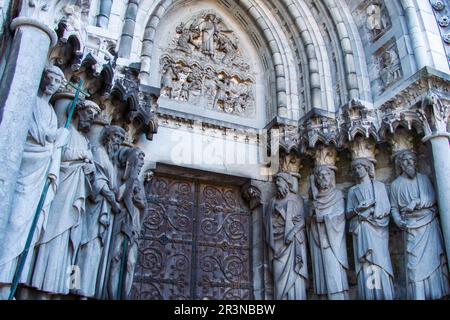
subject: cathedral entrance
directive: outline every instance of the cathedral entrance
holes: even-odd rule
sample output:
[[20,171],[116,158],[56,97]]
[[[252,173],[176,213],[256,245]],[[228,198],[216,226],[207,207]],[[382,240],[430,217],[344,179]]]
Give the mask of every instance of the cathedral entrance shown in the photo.
[[221,178],[201,179],[199,175],[174,175],[158,172],[147,189],[149,211],[143,223],[143,237],[140,244],[138,261],[135,273],[132,298],[139,300],[149,300],[190,299],[194,300],[213,299],[253,299],[251,264],[251,219],[250,212],[241,197],[239,181],[227,181]]

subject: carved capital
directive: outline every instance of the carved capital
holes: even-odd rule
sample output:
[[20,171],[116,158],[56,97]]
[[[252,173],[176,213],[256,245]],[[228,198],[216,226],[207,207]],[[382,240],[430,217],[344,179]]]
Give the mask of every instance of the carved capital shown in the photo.
[[282,172],[286,172],[299,177],[299,173],[301,166],[301,162],[300,158],[297,154],[293,153],[289,153],[281,152],[280,155],[280,171]]
[[337,171],[337,167],[335,166],[337,159],[338,161],[337,154],[337,149],[331,146],[327,146],[319,145],[314,151],[314,155],[315,165],[318,166],[325,166],[330,168]]
[[389,140],[390,145],[391,143],[392,149],[392,158],[394,158],[400,153],[406,150],[414,150],[414,139],[413,137],[408,131],[404,130],[398,130],[395,135],[392,135]]
[[450,134],[447,129],[450,112],[450,106],[435,92],[429,91],[428,95],[424,98],[420,107],[416,111],[418,116],[422,123],[425,135],[423,139],[424,142],[438,136],[444,136],[450,139]]
[[375,157],[376,152],[375,147],[375,143],[372,141],[368,139],[364,139],[363,137],[356,137],[355,141],[350,142],[350,151],[352,156],[352,160],[354,160],[364,158],[371,160],[372,162],[376,162]]

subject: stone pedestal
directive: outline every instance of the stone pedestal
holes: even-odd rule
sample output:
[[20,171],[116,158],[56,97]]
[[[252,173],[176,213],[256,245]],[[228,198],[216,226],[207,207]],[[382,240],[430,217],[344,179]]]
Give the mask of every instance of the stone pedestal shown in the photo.
[[36,97],[50,46],[56,44],[56,33],[43,24],[30,18],[19,17],[12,21],[11,29],[16,30],[11,51],[0,87],[2,94],[0,98],[0,162],[2,166],[0,173],[0,228],[10,212],[12,198],[23,152],[23,146],[27,136],[28,128],[32,113],[32,108],[36,101]]

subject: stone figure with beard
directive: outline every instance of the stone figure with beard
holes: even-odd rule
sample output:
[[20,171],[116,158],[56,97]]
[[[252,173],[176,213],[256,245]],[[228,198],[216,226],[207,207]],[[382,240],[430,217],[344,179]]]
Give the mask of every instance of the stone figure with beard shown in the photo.
[[[122,179],[123,183],[119,191],[119,200],[122,206],[123,212],[115,221],[111,251],[111,259],[108,273],[107,294],[107,299],[127,299],[131,291],[138,254],[138,245],[141,229],[141,223],[147,208],[143,183],[139,178],[144,162],[145,155],[139,148],[128,148],[126,149],[120,149],[118,157],[119,161],[125,169]],[[120,298],[119,296],[119,286],[121,293]],[[120,269],[123,264],[125,269]]]
[[443,245],[443,240],[437,216],[438,212],[436,204],[436,198],[434,189],[428,177],[416,171],[417,157],[412,151],[404,150],[396,156],[395,162],[399,175],[391,187],[391,214],[397,226],[405,232],[407,289],[408,299],[417,300],[424,300],[439,299],[450,294],[447,260]]
[[82,232],[82,221],[86,211],[86,199],[92,192],[92,184],[94,180],[95,168],[89,142],[85,134],[89,132],[95,116],[101,109],[94,103],[90,101],[81,101],[77,106],[75,117],[69,127],[70,134],[68,143],[64,149],[61,160],[60,183],[57,192],[50,208],[47,224],[38,244],[35,266],[30,285],[38,290],[52,294],[68,294],[70,290],[70,283],[69,279],[80,244]]
[[389,227],[390,207],[389,198],[384,184],[375,180],[375,168],[373,162],[366,158],[360,158],[353,161],[351,166],[355,179],[358,183],[349,190],[347,201],[347,217],[349,220],[349,230],[353,237],[354,257],[358,287],[359,298],[366,300],[393,300],[395,297],[393,281],[393,270],[390,257],[389,248]]
[[294,190],[294,183],[292,175],[285,173],[280,173],[275,176],[277,191],[277,195],[271,202],[265,221],[266,240],[269,247],[271,265],[274,283],[274,298],[277,300],[306,300],[306,282],[308,278],[305,227],[305,214],[303,200]]
[[0,229],[0,236],[4,237],[0,245],[0,299],[7,299],[20,255],[24,249],[27,237],[47,178],[51,179],[51,187],[47,195],[31,245],[31,250],[29,254],[19,283],[26,283],[32,266],[33,248],[38,240],[52,200],[57,187],[61,154],[61,147],[67,143],[68,130],[63,128],[57,129],[57,118],[53,107],[49,102],[52,96],[62,85],[64,78],[63,72],[57,66],[47,66],[44,71],[40,89],[33,110],[27,138],[24,146],[24,150],[15,190],[13,206],[3,230]]
[[92,148],[96,170],[95,182],[93,186],[93,191],[92,199],[88,201],[86,211],[83,221],[82,237],[80,245],[80,250],[77,257],[76,265],[80,268],[81,284],[79,289],[74,292],[79,295],[87,297],[92,297],[96,296],[100,298],[105,275],[106,259],[110,241],[113,215],[120,213],[120,206],[116,198],[117,188],[117,168],[115,159],[118,151],[125,138],[125,131],[121,127],[115,126],[107,126],[103,129],[102,136],[102,146],[97,146]]
[[313,273],[314,293],[322,299],[327,298],[331,300],[341,300],[348,299],[348,289],[349,289],[347,277],[348,263],[345,234],[345,204],[343,193],[339,190],[335,188],[335,172],[327,166],[317,166],[314,171],[314,175],[311,182],[311,191],[312,195],[311,208],[311,221],[309,233],[311,250]]

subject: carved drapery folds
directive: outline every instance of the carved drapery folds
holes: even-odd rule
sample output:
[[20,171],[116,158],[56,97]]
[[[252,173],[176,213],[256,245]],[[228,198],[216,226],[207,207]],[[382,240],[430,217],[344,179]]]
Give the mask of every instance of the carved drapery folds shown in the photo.
[[209,12],[203,12],[177,26],[175,37],[160,60],[161,72],[161,96],[168,99],[182,103],[188,103],[201,106],[206,109],[244,117],[255,116],[254,89],[255,81],[250,65],[246,63],[240,49],[237,37],[216,14]]

